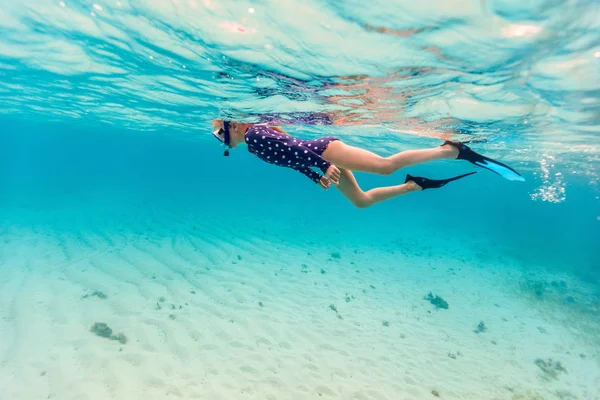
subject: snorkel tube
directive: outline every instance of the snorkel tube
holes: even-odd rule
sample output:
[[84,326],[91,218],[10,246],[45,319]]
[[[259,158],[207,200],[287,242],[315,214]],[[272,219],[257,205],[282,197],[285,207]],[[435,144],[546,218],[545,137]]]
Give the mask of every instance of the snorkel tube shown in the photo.
[[[229,156],[230,143],[231,139],[230,130],[230,121],[223,121],[223,128],[220,128],[212,132],[212,135],[220,142],[225,146],[224,156]],[[222,139],[221,137],[222,134]]]
[[231,139],[230,134],[229,126],[230,122],[228,121],[224,121],[224,140],[223,142],[225,146],[224,155],[225,156],[229,156],[230,140]]

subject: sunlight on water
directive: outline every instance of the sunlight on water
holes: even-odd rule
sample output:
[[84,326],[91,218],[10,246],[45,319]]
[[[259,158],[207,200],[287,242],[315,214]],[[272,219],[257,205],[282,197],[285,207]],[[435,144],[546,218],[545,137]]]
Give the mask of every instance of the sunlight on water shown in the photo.
[[[158,130],[166,127],[186,135],[201,135],[211,118],[220,115],[257,120],[300,122],[319,121],[306,116],[322,112],[325,121],[339,125],[362,124],[386,130],[393,142],[399,134],[415,131],[436,137],[442,130],[484,137],[490,143],[506,142],[525,150],[507,155],[511,159],[530,159],[549,152],[562,165],[597,178],[600,74],[600,16],[596,2],[582,0],[566,2],[460,1],[427,3],[353,0],[337,2],[175,0],[165,1],[129,1],[102,2],[70,1],[8,1],[0,12],[0,87],[4,98],[0,112],[7,114],[33,113],[57,120],[84,119],[90,123],[116,124],[138,130]],[[561,148],[543,148],[548,140],[560,144]],[[576,145],[583,142],[590,148],[583,155]]]

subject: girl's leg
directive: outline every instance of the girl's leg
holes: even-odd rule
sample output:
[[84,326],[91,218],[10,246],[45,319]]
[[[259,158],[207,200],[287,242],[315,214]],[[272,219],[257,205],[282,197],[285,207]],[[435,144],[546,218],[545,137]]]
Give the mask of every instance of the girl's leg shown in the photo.
[[359,186],[352,172],[346,169],[341,169],[340,183],[337,187],[343,195],[347,198],[358,208],[365,208],[379,202],[383,201],[408,193],[421,190],[421,189],[415,182],[410,182],[395,186],[375,188],[364,192]]
[[445,159],[456,159],[458,155],[458,149],[453,146],[447,145],[437,147],[429,149],[409,150],[398,153],[388,157],[383,157],[366,150],[348,145],[339,140],[330,143],[322,155],[323,158],[340,168],[346,169],[354,171],[375,173],[383,175],[388,175],[404,167],[434,160]]

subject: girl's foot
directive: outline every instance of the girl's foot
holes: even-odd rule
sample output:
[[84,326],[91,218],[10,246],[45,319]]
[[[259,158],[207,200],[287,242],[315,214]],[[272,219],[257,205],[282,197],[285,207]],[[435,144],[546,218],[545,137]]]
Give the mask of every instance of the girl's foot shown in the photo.
[[[424,189],[413,180],[409,180],[408,177],[411,175],[407,175],[407,179],[405,182],[405,185],[407,185],[408,191],[412,192],[416,191],[420,191]],[[410,177],[414,179],[412,176]]]
[[458,143],[451,142],[449,141],[445,141],[440,147],[446,154],[446,158],[451,159],[457,159],[459,155],[460,152],[458,147]]

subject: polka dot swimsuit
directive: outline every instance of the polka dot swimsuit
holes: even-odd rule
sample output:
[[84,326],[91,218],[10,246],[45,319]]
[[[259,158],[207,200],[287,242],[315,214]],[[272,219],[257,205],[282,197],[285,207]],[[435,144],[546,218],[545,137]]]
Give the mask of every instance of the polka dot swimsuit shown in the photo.
[[318,183],[322,175],[310,168],[313,167],[319,168],[324,174],[331,164],[320,156],[331,142],[340,139],[333,137],[328,137],[312,140],[301,140],[279,132],[262,125],[255,125],[246,131],[245,138],[249,152],[266,162],[285,167],[291,168],[303,174],[316,183]]

